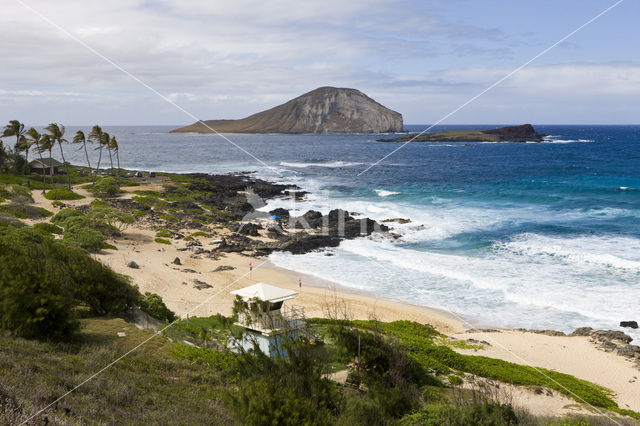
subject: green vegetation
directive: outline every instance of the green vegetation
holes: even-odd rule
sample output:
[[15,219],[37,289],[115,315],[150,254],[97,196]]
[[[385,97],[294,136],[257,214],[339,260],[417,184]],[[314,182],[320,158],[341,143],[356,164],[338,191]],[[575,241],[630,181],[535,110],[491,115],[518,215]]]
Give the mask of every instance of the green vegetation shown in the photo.
[[157,243],[169,245],[171,245],[171,242],[165,239],[161,238],[155,238],[154,242],[155,241]]
[[209,233],[202,231],[197,231],[191,234],[192,237],[204,237],[208,238],[210,236]]
[[64,228],[64,236],[63,241],[67,243],[84,249],[90,252],[95,252],[107,247],[104,245],[108,237],[117,235],[135,220],[132,215],[117,209],[110,207],[106,207],[101,204],[97,204],[92,207],[86,215],[79,210],[68,208],[63,209],[51,219],[51,222]]
[[177,318],[174,312],[167,308],[161,297],[155,293],[145,292],[144,296],[140,299],[139,304],[140,309],[147,313],[153,317],[162,321],[169,322],[173,322]]
[[98,262],[87,256],[85,252],[69,246],[29,228],[1,227],[0,245],[0,328],[21,336],[31,338],[67,339],[77,330],[78,324],[73,318],[75,306],[82,306],[92,314],[102,315],[116,313],[137,302],[139,294],[126,280]]
[[160,215],[159,218],[168,222],[174,222],[172,223],[178,222],[178,220],[175,216],[171,215]]
[[58,188],[54,188],[44,195],[46,199],[53,200],[77,200],[85,197],[72,191],[68,189]]
[[141,196],[146,196],[150,198],[157,198],[161,197],[161,193],[157,191],[149,190],[137,190],[132,192]]
[[39,219],[49,217],[53,215],[53,213],[45,209],[40,207],[36,207],[25,204],[15,202],[11,202],[13,203],[0,205],[0,213],[6,213],[21,219]]
[[64,230],[60,227],[54,224],[46,222],[41,222],[33,225],[33,229],[42,233],[49,234],[62,235]]
[[[569,375],[550,370],[525,366],[482,356],[462,355],[445,346],[435,343],[444,336],[430,327],[409,321],[397,321],[389,323],[381,323],[373,321],[340,321],[340,327],[352,327],[362,330],[379,332],[399,341],[408,350],[409,356],[424,368],[442,375],[448,375],[452,370],[464,372],[516,385],[539,386],[550,388],[576,399],[580,402],[584,401],[595,406],[615,411],[619,410],[609,391],[599,386]],[[332,321],[324,319],[313,319],[312,324],[331,325]]]
[[162,230],[156,233],[156,237],[163,238],[170,238],[173,236],[173,232],[165,229],[166,230]]
[[110,176],[106,176],[100,178],[93,186],[88,189],[93,193],[93,195],[99,198],[106,198],[113,197],[119,193],[119,185],[116,179]]

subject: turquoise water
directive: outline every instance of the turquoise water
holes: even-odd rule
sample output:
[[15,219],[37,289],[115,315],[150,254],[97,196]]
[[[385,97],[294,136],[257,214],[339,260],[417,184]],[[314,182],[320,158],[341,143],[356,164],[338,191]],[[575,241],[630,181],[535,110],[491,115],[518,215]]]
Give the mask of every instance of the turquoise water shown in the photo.
[[[536,126],[536,130],[549,135],[548,142],[536,144],[498,143],[443,144],[431,143],[410,144],[361,176],[357,174],[400,145],[377,143],[372,135],[228,135],[231,140],[267,164],[261,164],[217,135],[168,135],[166,127],[133,127],[105,129],[119,136],[122,167],[162,171],[187,172],[255,171],[258,176],[295,183],[312,192],[306,201],[296,204],[283,200],[272,201],[268,208],[283,207],[296,210],[343,208],[363,213],[375,219],[410,218],[412,223],[394,226],[401,239],[370,238],[347,241],[332,251],[335,256],[316,253],[299,256],[275,253],[271,258],[276,264],[327,279],[348,287],[385,298],[438,307],[460,313],[475,324],[569,330],[582,326],[617,329],[620,320],[640,320],[640,126]],[[435,130],[461,129],[472,126],[441,126]],[[82,153],[69,154],[76,162],[83,161]]]

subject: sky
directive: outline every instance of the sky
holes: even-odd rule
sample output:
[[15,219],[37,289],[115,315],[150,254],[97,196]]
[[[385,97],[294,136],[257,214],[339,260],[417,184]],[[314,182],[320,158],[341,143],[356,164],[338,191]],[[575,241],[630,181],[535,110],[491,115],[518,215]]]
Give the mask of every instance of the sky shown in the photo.
[[[612,0],[377,0],[269,1],[245,0],[79,0],[3,0],[0,28],[0,122],[17,119],[34,126],[57,121],[67,125],[183,125],[199,119],[241,118],[277,105],[320,86],[357,88],[382,104],[403,114],[405,124],[434,123],[616,2]],[[637,25],[640,9],[639,0],[627,0],[446,120],[442,124],[640,124],[640,32]]]

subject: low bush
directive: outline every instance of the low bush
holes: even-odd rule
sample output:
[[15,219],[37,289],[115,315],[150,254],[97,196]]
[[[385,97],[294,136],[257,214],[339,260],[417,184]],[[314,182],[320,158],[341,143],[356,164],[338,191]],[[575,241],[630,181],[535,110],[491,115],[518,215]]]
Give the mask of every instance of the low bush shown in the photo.
[[38,231],[41,232],[48,234],[52,234],[61,235],[63,234],[63,229],[60,227],[54,224],[46,222],[41,222],[33,225],[33,228]]
[[166,230],[162,230],[156,233],[156,237],[163,238],[170,238],[173,236],[173,232],[165,229]]
[[83,213],[78,210],[70,208],[65,208],[61,210],[51,219],[52,224],[53,223],[62,225],[68,218],[76,216],[83,216]]
[[44,195],[44,197],[50,200],[76,200],[85,198],[85,197],[70,190],[65,188],[57,188],[51,190]]
[[107,176],[105,177],[101,177],[93,186],[88,188],[90,192],[92,192],[95,197],[102,198],[114,197],[119,191],[119,186],[117,180],[113,177]]
[[401,426],[420,426],[424,425],[428,426],[451,425],[514,425],[520,423],[519,419],[512,406],[504,404],[490,403],[480,403],[478,404],[438,404],[432,405],[418,412],[403,417],[398,424]]
[[169,215],[160,215],[159,218],[168,222],[172,222],[173,223],[178,222],[178,220],[175,216]]
[[162,321],[169,322],[173,322],[177,318],[174,312],[167,307],[160,296],[154,293],[146,292],[139,302],[140,309],[155,318]]
[[157,243],[169,245],[171,245],[171,242],[165,239],[161,238],[155,238],[154,242],[155,241]]

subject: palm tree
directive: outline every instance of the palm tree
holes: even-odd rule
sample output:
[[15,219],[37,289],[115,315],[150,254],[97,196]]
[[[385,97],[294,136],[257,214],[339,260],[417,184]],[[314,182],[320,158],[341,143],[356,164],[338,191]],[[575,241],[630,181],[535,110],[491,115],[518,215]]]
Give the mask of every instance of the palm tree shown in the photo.
[[16,152],[24,151],[26,152],[25,159],[25,164],[23,168],[23,175],[26,174],[26,170],[28,161],[28,154],[29,146],[25,144],[26,139],[25,136],[26,132],[24,128],[24,124],[16,120],[11,120],[4,128],[1,137],[16,136],[16,142],[14,148]]
[[24,124],[16,120],[11,120],[4,128],[2,135],[2,137],[15,136],[16,140],[15,149],[19,150],[20,143],[26,132],[24,129]]
[[53,176],[54,176],[54,168],[52,160],[52,150],[55,144],[55,142],[49,134],[42,134],[40,140],[39,149],[43,152],[47,150],[49,154],[50,172],[51,184],[53,188],[55,184]]
[[51,133],[51,138],[54,144],[57,142],[59,146],[63,162],[67,173],[68,189],[71,190],[71,184],[70,179],[69,166],[65,159],[62,144],[69,142],[64,138],[65,128],[62,124],[52,123],[45,129]]
[[[106,148],[109,152],[111,158],[111,153],[109,150],[110,135],[106,132],[103,132],[100,139],[99,143],[101,147],[102,148]],[[112,161],[111,162],[111,168],[113,168]]]
[[90,143],[97,142],[98,146],[99,154],[99,158],[98,162],[97,167],[94,174],[93,185],[95,185],[100,166],[102,150],[103,146],[101,142],[102,138],[103,132],[100,126],[96,125],[92,128],[88,138]]
[[109,156],[111,169],[111,175],[113,172],[113,164],[112,153],[111,138],[110,138],[108,133],[105,133],[106,136],[105,141],[105,146],[108,152],[109,152]]
[[[50,147],[43,143],[43,136],[34,128],[30,128],[27,132],[29,144],[34,146],[39,156],[41,163],[43,166],[43,187],[42,194],[46,193],[46,177],[44,171],[44,163],[42,153],[43,152],[50,149]],[[47,134],[48,143],[50,145],[50,140]]]
[[[84,149],[85,154],[90,174],[91,172],[91,167],[86,146],[87,140],[83,131],[79,130],[78,130],[75,135],[72,141],[73,144],[82,144],[82,147],[79,149]],[[91,139],[89,139],[89,143],[92,143]]]
[[117,160],[117,181],[119,185],[120,174],[119,153],[119,147],[116,138],[114,137],[116,136],[112,137],[109,143],[109,147],[111,151],[115,151],[116,156]]

